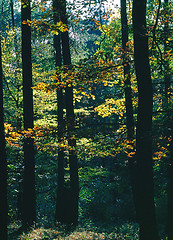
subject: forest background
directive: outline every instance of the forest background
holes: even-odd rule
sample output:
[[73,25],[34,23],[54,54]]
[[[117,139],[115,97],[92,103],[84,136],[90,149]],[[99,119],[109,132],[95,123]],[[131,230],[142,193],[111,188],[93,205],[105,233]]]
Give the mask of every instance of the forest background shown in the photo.
[[1,37],[0,60],[0,213],[0,239],[137,239],[144,240],[173,239],[173,172],[172,113],[173,109],[172,94],[173,47],[172,30],[172,2],[167,0],[132,1],[121,0],[119,5],[114,1],[74,1],[54,0],[29,1],[1,0],[0,33]]

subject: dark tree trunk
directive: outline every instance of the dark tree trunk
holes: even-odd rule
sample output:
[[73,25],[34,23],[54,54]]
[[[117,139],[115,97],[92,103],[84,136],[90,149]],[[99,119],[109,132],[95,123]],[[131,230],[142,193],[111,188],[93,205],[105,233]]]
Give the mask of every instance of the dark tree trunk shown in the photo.
[[[29,21],[31,20],[31,15],[30,0],[23,0],[22,3],[21,13],[22,15],[22,59],[23,81],[23,106],[24,128],[25,130],[33,128],[33,101],[32,80],[32,72],[31,49],[31,29]],[[29,227],[33,225],[36,218],[36,204],[35,181],[35,170],[34,147],[34,142],[32,138],[28,137],[24,139],[24,182],[23,187],[24,185],[23,194],[23,223],[24,227]]]
[[148,40],[146,32],[146,0],[133,0],[133,20],[134,42],[134,52],[135,66],[138,88],[138,108],[137,125],[136,148],[136,153],[135,158],[137,166],[135,185],[136,190],[137,194],[136,199],[136,207],[137,217],[139,222],[140,228],[140,240],[158,240],[158,236],[157,232],[155,212],[154,197],[153,170],[152,151],[152,105],[153,101],[152,90],[152,84],[148,54]]
[[4,123],[3,103],[3,81],[2,62],[1,43],[1,35],[0,37],[0,239],[6,240],[8,239],[7,228],[8,205],[7,202],[7,163],[6,159],[5,142]]
[[[63,149],[58,148],[58,178],[57,183],[58,181],[57,188],[56,211],[55,212],[55,222],[59,222],[63,224],[64,220],[65,203],[64,198],[64,149]],[[58,142],[60,143],[63,141],[65,129],[65,122],[63,116],[63,90],[61,86],[58,86],[57,93],[58,114]],[[59,35],[55,35],[54,38],[54,44],[56,55],[56,62],[55,67],[61,67],[62,63],[61,48],[61,39],[60,35],[61,33],[59,31]],[[55,24],[60,21],[59,20],[59,2],[58,0],[54,0],[53,3],[54,23]],[[57,80],[60,81],[60,79]]]
[[[78,224],[78,206],[79,190],[78,169],[78,163],[76,149],[76,141],[74,137],[73,138],[75,127],[75,117],[74,113],[73,96],[73,87],[71,82],[71,86],[66,86],[65,92],[66,96],[66,117],[67,125],[68,139],[69,149],[70,147],[69,153],[70,175],[71,198],[71,222],[74,226]],[[62,42],[63,64],[68,67],[70,67],[71,63],[71,56],[70,52],[69,39],[68,32],[61,32]],[[66,7],[66,2],[62,0],[62,4],[61,21],[65,24],[67,24]]]
[[[129,49],[128,48],[128,32],[127,15],[127,11],[126,0],[121,0],[121,20],[122,40],[123,59],[124,75],[124,86],[125,96],[126,116],[127,136],[127,138],[129,142],[130,145],[134,139],[134,123],[133,114],[132,95],[131,82],[130,69],[128,53]],[[135,186],[134,188],[135,180],[135,172],[136,166],[134,162],[134,157],[129,157],[128,160],[129,170],[132,187],[133,196],[134,202],[135,204],[136,195]],[[131,149],[129,152],[132,151]]]
[[[78,171],[76,149],[75,151],[76,145],[76,141],[72,136],[74,133],[74,127],[75,121],[73,101],[73,87],[66,86],[65,90],[66,100],[66,120],[68,135],[69,153],[70,175],[70,190],[64,186],[64,154],[63,149],[59,151],[58,178],[58,185],[56,212],[55,216],[55,220],[62,222],[66,224],[70,224],[77,225],[78,221],[78,196],[79,192]],[[70,53],[68,32],[63,32],[56,36],[55,35],[54,41],[56,52],[56,66],[61,66],[61,50],[62,52],[62,56],[63,64],[68,68],[71,64],[71,57]],[[65,122],[63,118],[63,89],[59,88],[57,92],[58,100],[58,135],[59,141],[60,143],[63,137],[63,133],[65,130]],[[53,2],[54,14],[54,21],[56,24],[60,19],[63,23],[67,24],[66,8],[66,2],[63,0],[56,0]],[[62,49],[60,48],[62,43]],[[58,195],[59,195],[61,199],[59,199]]]

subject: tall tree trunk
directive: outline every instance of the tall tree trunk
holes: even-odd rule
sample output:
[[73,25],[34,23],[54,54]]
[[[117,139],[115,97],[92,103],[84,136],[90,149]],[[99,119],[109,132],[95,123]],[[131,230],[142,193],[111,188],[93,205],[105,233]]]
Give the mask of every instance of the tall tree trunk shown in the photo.
[[0,239],[6,240],[8,239],[7,228],[8,205],[7,202],[7,163],[6,159],[5,142],[4,123],[3,101],[3,81],[2,62],[1,42],[1,35],[0,37]]
[[[65,90],[66,100],[66,119],[68,135],[69,153],[70,175],[70,189],[66,189],[64,186],[64,154],[63,150],[59,151],[59,156],[58,179],[58,190],[57,195],[62,196],[61,200],[58,203],[58,197],[57,199],[56,212],[55,216],[55,220],[66,223],[70,224],[77,225],[78,221],[78,198],[79,190],[78,171],[76,149],[75,151],[76,145],[76,141],[72,136],[74,133],[74,126],[75,122],[73,100],[73,87],[66,86]],[[56,51],[56,65],[61,67],[61,43],[62,45],[62,52],[63,64],[68,68],[71,63],[71,57],[70,53],[68,32],[59,33],[59,36],[54,38],[54,42]],[[63,118],[63,89],[59,88],[57,93],[58,99],[58,121],[59,143],[63,137],[63,133],[65,129],[65,122]],[[65,24],[67,24],[66,7],[66,1],[62,0],[56,0],[53,2],[54,6],[54,23],[60,20]],[[65,202],[67,205],[69,206],[65,206]]]
[[[33,101],[32,80],[32,71],[31,48],[31,29],[29,21],[31,20],[31,15],[30,0],[23,0],[22,3],[21,13],[22,19],[22,59],[23,81],[23,106],[24,128],[25,130],[33,128]],[[23,188],[24,186],[23,193],[23,223],[24,227],[29,227],[33,225],[36,218],[36,204],[35,181],[35,170],[34,147],[34,142],[32,138],[26,137],[24,140],[24,181]]]
[[[58,222],[63,223],[64,219],[65,202],[64,199],[64,149],[63,149],[58,148],[58,178],[57,183],[58,181],[57,188],[56,211],[55,212],[55,222]],[[65,129],[65,122],[63,116],[63,90],[61,86],[58,86],[57,93],[58,114],[58,142],[60,143],[63,141]],[[62,66],[61,45],[61,38],[60,33],[59,31],[59,35],[54,35],[54,44],[56,55],[56,62],[55,67],[57,68]],[[59,20],[59,1],[57,0],[54,0],[53,3],[54,25],[55,24],[60,21]],[[60,79],[57,80],[60,81]]]
[[152,150],[152,109],[153,105],[152,84],[148,54],[148,40],[146,32],[146,0],[133,0],[133,21],[134,43],[134,54],[136,75],[138,87],[138,108],[137,125],[136,148],[136,153],[135,158],[137,166],[135,185],[136,190],[137,194],[136,199],[136,205],[137,217],[139,222],[140,228],[140,240],[158,240],[158,236],[156,224],[154,197],[153,171]]
[[[73,87],[71,82],[71,86],[66,86],[65,92],[66,96],[66,115],[67,125],[68,139],[69,149],[70,147],[69,153],[70,175],[71,198],[71,222],[74,226],[78,224],[78,207],[79,189],[78,168],[78,163],[76,149],[76,141],[74,137],[75,123],[74,107],[73,102]],[[68,32],[63,32],[62,33],[61,32],[62,42],[63,64],[68,67],[71,65],[71,56],[70,52],[69,39]],[[62,2],[62,4],[61,21],[65,24],[67,24],[66,7],[66,1],[64,0]]]
[[[124,78],[124,86],[125,96],[126,116],[127,136],[127,138],[129,142],[130,145],[134,139],[134,125],[133,112],[132,97],[131,80],[130,69],[128,53],[129,52],[128,45],[128,30],[127,15],[127,11],[126,0],[121,0],[121,21],[122,41],[123,58]],[[134,185],[135,183],[135,171],[136,165],[134,162],[134,157],[129,157],[128,160],[129,170],[132,187],[133,197],[135,206],[136,193]]]

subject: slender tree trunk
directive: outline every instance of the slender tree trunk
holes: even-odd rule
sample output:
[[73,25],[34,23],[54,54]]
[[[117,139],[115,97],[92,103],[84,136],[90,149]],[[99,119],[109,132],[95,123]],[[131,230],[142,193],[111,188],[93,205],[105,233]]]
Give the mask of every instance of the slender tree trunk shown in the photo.
[[0,239],[6,240],[8,239],[7,228],[8,205],[7,202],[7,164],[5,146],[5,140],[4,125],[4,121],[3,102],[3,81],[2,62],[1,42],[1,35],[0,38]]
[[[33,128],[33,101],[32,80],[32,72],[31,49],[31,29],[29,21],[31,20],[31,15],[30,0],[22,0],[22,7],[21,11],[22,17],[22,58],[23,80],[23,106],[24,128],[25,130]],[[35,170],[34,147],[34,142],[32,138],[28,137],[24,139],[24,182],[23,187],[24,185],[23,194],[23,223],[24,227],[29,227],[33,225],[36,218],[36,204],[35,181]]]
[[[65,202],[64,199],[64,149],[59,149],[58,152],[58,178],[57,195],[56,204],[55,221],[58,222],[63,223],[64,219]],[[57,88],[57,94],[58,114],[58,142],[60,143],[63,141],[65,129],[65,122],[63,116],[63,90],[61,86]],[[56,63],[55,68],[60,67],[62,66],[61,45],[61,38],[60,33],[59,31],[59,35],[55,35],[54,38],[54,44],[56,55]],[[54,23],[55,24],[60,21],[59,20],[59,2],[58,0],[54,0],[53,3]]]
[[[74,107],[73,102],[73,87],[71,82],[71,86],[66,86],[65,92],[66,96],[66,113],[67,125],[68,139],[69,149],[70,147],[69,153],[70,175],[71,198],[71,222],[74,226],[78,224],[78,206],[79,190],[78,169],[78,163],[76,149],[76,141],[74,137],[75,123]],[[71,65],[71,56],[70,52],[69,39],[68,32],[63,32],[61,33],[62,39],[62,46],[63,60],[63,64],[68,67]],[[62,0],[62,4],[61,21],[65,24],[67,24],[66,7],[66,1]]]
[[[127,11],[126,0],[121,0],[121,20],[122,40],[123,59],[124,75],[124,86],[125,96],[126,116],[127,136],[127,138],[129,142],[130,145],[134,139],[134,123],[133,114],[132,95],[131,82],[130,69],[128,53],[129,49],[128,48],[128,32],[127,15]],[[135,206],[136,206],[136,190],[134,185],[135,183],[135,173],[136,165],[134,161],[134,157],[129,157],[128,160],[129,170],[132,187],[132,190],[134,202]]]
[[148,54],[148,40],[146,32],[146,0],[133,0],[133,20],[134,42],[134,54],[136,75],[138,87],[138,108],[137,125],[136,148],[136,153],[135,158],[137,166],[135,186],[137,194],[136,199],[136,205],[137,217],[139,222],[140,228],[140,240],[158,240],[158,236],[156,224],[154,197],[153,171],[152,150],[152,106],[153,108],[152,84]]
[[[70,224],[77,225],[78,221],[78,196],[79,192],[78,171],[76,149],[75,151],[76,146],[76,142],[72,135],[72,131],[74,135],[74,126],[75,122],[73,100],[73,87],[66,86],[65,90],[66,100],[66,119],[68,135],[69,153],[70,175],[70,189],[65,189],[64,184],[64,154],[63,150],[59,151],[58,177],[57,203],[56,208],[55,220],[66,223]],[[68,32],[59,33],[59,36],[54,38],[54,42],[56,51],[56,66],[61,66],[61,42],[62,44],[62,52],[63,64],[68,68],[71,63],[71,57],[70,53]],[[59,142],[61,142],[65,128],[65,123],[63,117],[63,89],[59,88],[57,93],[58,99],[58,122]],[[55,23],[60,20],[67,25],[66,6],[66,2],[63,0],[57,0],[53,2],[54,6],[54,21]],[[60,196],[61,200],[59,199],[58,195]],[[67,205],[69,206],[65,206],[65,202]]]

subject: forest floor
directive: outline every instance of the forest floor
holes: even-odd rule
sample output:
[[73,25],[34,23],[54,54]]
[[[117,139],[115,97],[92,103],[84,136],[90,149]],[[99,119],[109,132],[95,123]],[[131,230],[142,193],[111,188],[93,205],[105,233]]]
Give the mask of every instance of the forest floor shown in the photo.
[[[43,227],[37,226],[26,233],[22,232],[15,234],[21,225],[18,223],[11,224],[9,227],[9,240],[65,240],[90,240],[88,239],[97,240],[102,240],[100,239],[109,240],[138,240],[139,238],[138,232],[139,228],[137,223],[130,222],[132,223],[117,224],[116,223],[114,227],[111,222],[110,225],[98,223],[97,224],[91,221],[89,221],[84,223],[84,227],[80,226],[79,226],[75,229],[71,229],[71,230],[68,228],[63,226],[59,227],[53,226],[49,228],[45,228]],[[167,239],[165,235],[163,233],[163,227],[161,224],[159,227],[160,236],[160,240],[165,240]]]
[[[115,226],[113,229],[113,226],[107,226],[107,230],[104,226],[95,227],[97,226],[85,226],[85,228],[79,227],[74,230],[68,230],[67,228],[61,227],[62,228],[55,227],[47,228],[39,227],[34,228],[27,233],[15,234],[9,234],[9,240],[30,240],[28,239],[38,240],[42,239],[47,240],[70,240],[74,239],[79,240],[87,240],[91,239],[96,240],[102,239],[123,240],[127,239],[130,240],[137,240],[138,238],[138,229],[137,224],[132,224],[128,223],[120,226]],[[13,233],[18,229],[19,225],[18,224],[14,224],[9,227],[9,232]]]

